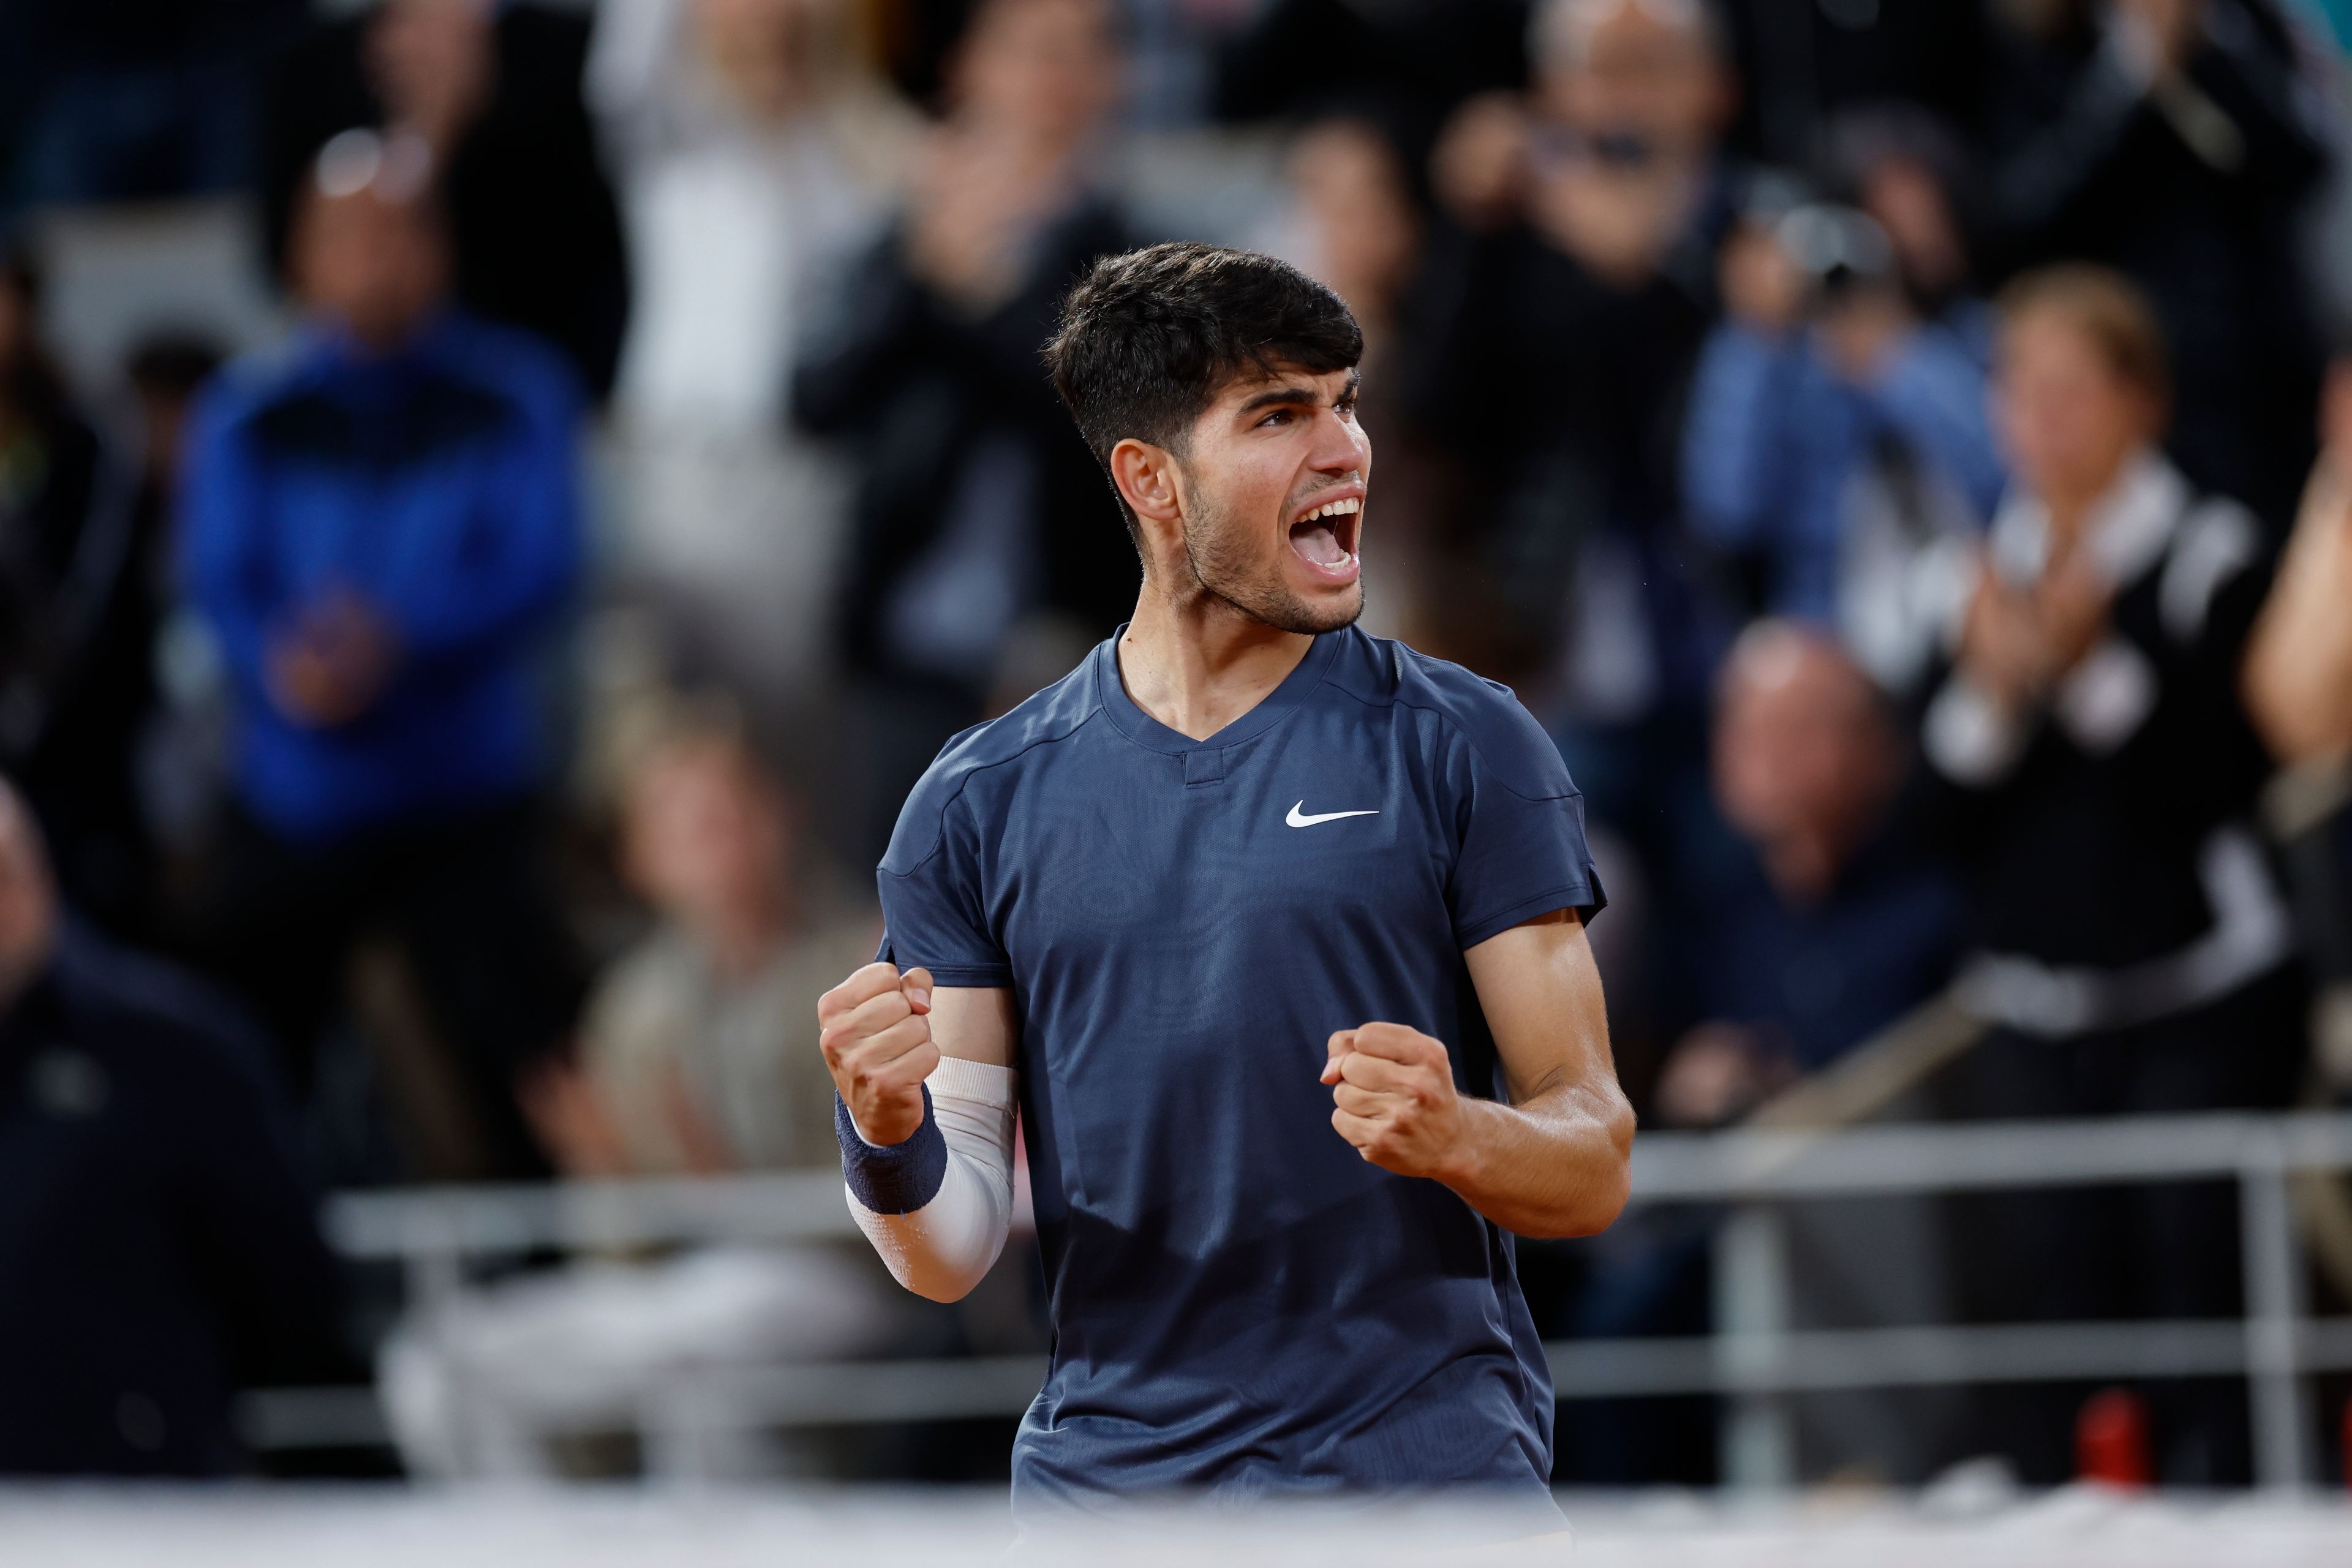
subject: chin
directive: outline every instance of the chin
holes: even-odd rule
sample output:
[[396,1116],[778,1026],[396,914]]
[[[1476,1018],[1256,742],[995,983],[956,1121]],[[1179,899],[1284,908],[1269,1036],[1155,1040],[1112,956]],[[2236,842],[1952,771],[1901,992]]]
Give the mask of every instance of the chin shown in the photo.
[[1352,583],[1338,592],[1328,589],[1301,594],[1295,589],[1283,595],[1283,602],[1251,607],[1256,617],[1284,631],[1309,636],[1341,630],[1358,621],[1364,608],[1364,596],[1360,583]]
[[1324,631],[1339,630],[1354,624],[1361,616],[1365,607],[1365,595],[1360,583],[1350,585],[1344,593],[1310,607],[1318,614],[1322,624],[1318,629]]

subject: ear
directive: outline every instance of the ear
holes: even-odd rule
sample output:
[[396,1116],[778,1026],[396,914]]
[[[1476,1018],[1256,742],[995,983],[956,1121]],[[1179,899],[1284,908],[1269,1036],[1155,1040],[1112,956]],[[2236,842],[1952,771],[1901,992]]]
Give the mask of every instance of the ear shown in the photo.
[[1129,437],[1119,441],[1109,453],[1108,467],[1114,483],[1122,500],[1144,523],[1175,523],[1181,516],[1180,489],[1173,455],[1164,448]]

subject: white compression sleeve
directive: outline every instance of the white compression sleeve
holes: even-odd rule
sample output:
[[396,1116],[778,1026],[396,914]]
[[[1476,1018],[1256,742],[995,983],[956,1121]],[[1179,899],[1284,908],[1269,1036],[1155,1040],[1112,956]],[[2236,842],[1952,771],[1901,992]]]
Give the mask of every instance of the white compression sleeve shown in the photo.
[[948,1149],[946,1171],[937,1194],[923,1206],[903,1215],[879,1215],[865,1207],[845,1184],[845,1194],[853,1217],[902,1287],[942,1303],[961,1299],[988,1273],[1006,1241],[1013,1211],[1013,1141],[1015,1121],[1017,1076],[1012,1069],[945,1056],[927,1079],[935,1118]]

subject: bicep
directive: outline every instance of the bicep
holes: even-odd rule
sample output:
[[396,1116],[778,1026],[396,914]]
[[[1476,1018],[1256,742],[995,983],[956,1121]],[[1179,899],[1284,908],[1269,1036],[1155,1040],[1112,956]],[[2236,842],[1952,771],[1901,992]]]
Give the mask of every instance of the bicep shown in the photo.
[[1559,1089],[1615,1084],[1601,982],[1582,919],[1575,909],[1562,909],[1514,926],[1465,951],[1465,957],[1515,1104]]
[[1008,1068],[1013,1066],[1019,1031],[1011,990],[1003,987],[938,987],[933,990],[930,1020],[932,1040],[942,1055]]

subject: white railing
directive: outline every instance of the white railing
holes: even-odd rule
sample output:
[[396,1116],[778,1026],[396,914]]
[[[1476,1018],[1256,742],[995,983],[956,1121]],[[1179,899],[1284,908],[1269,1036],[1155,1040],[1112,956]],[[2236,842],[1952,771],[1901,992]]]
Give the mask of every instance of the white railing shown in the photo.
[[[2288,1184],[2297,1173],[2352,1169],[2352,1114],[2219,1114],[2066,1122],[1877,1126],[1842,1132],[1645,1133],[1633,1151],[1633,1201],[1724,1205],[1715,1244],[1717,1332],[1699,1338],[1557,1342],[1546,1346],[1559,1398],[1715,1393],[1731,1399],[1723,1437],[1724,1474],[1736,1486],[1782,1487],[1796,1479],[1787,1395],[1807,1390],[2167,1376],[2243,1376],[2249,1384],[2257,1479],[2268,1487],[2300,1486],[2315,1479],[2311,1374],[2352,1368],[2352,1319],[2311,1319]],[[2238,1184],[2245,1316],[2219,1321],[1913,1326],[1837,1331],[1790,1329],[1786,1205],[1827,1198],[2213,1179]],[[724,1179],[424,1189],[339,1195],[327,1212],[330,1238],[347,1258],[402,1263],[414,1301],[424,1304],[462,1289],[467,1258],[505,1254],[711,1241],[787,1242],[855,1237],[835,1175],[814,1173]],[[1017,1356],[703,1370],[669,1396],[709,1423],[781,1426],[926,1420],[1021,1413],[1043,1376],[1043,1358]],[[268,1390],[247,1398],[247,1430],[265,1447],[381,1441],[383,1426],[370,1390]]]

